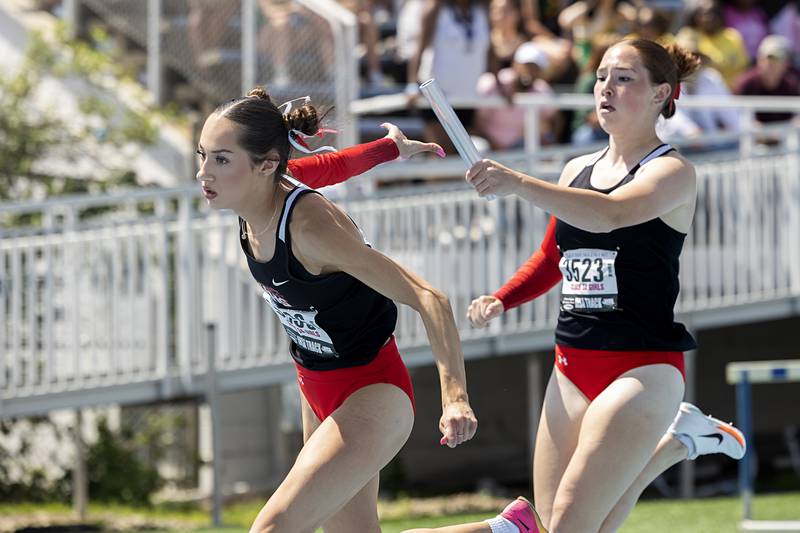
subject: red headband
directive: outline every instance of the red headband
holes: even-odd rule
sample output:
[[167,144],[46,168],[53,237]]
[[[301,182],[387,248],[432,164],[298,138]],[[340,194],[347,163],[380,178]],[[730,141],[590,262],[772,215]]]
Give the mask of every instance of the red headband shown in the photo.
[[671,110],[670,113],[674,114],[675,110],[675,100],[679,99],[681,90],[680,82],[677,82],[675,89],[670,100],[669,99],[668,108]]

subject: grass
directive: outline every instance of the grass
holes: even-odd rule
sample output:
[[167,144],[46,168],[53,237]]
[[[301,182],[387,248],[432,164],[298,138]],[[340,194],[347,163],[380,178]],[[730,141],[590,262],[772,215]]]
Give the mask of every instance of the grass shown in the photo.
[[[741,514],[741,504],[737,498],[711,498],[685,501],[671,500],[645,501],[638,505],[620,533],[731,533],[736,531]],[[111,517],[129,523],[131,529],[159,524],[160,533],[189,530],[195,533],[228,533],[245,530],[261,505],[260,501],[230,505],[225,508],[223,519],[227,527],[221,528],[208,528],[208,513],[195,509],[177,509],[165,506],[144,510],[127,507],[92,505],[89,510],[90,523],[104,523]],[[787,520],[800,520],[800,493],[791,493],[756,496],[754,506],[754,514],[756,519]],[[430,517],[398,518],[387,519],[382,522],[383,533],[398,533],[406,529],[422,527],[435,527],[481,520],[494,515],[494,511],[483,513]],[[0,504],[0,527],[5,517],[37,516],[35,523],[41,524],[42,517],[50,515],[49,523],[55,523],[70,514],[69,506],[54,504]],[[118,523],[114,529],[119,529]]]

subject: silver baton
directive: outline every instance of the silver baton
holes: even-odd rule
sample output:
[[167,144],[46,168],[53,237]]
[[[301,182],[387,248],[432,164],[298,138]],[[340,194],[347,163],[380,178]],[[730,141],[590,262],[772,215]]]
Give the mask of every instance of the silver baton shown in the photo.
[[[466,162],[469,167],[481,160],[480,156],[469,135],[446,98],[436,80],[431,78],[420,85],[421,92],[425,95],[438,119],[462,159]],[[487,200],[493,200],[496,195],[486,195]]]

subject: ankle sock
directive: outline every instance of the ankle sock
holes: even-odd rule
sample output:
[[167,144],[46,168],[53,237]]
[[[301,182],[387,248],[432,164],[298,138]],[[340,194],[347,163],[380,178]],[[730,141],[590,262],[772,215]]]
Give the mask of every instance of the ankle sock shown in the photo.
[[688,459],[693,460],[697,457],[697,453],[696,446],[692,438],[686,434],[682,433],[673,433],[676,439],[684,445],[688,450]]
[[508,520],[503,517],[498,515],[494,518],[486,520],[489,525],[491,529],[492,533],[520,533],[518,527]]

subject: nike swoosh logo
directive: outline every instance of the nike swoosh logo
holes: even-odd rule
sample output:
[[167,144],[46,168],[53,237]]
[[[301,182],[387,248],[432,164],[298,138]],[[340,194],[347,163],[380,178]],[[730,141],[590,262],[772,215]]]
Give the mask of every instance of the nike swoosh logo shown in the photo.
[[289,280],[285,280],[281,282],[276,282],[273,277],[272,280],[272,284],[277,287],[278,286],[280,286],[286,283],[288,283]]
[[713,434],[701,435],[701,437],[710,438],[714,438],[718,439],[718,445],[721,445],[723,439],[722,435],[721,435],[717,433],[711,433]]

